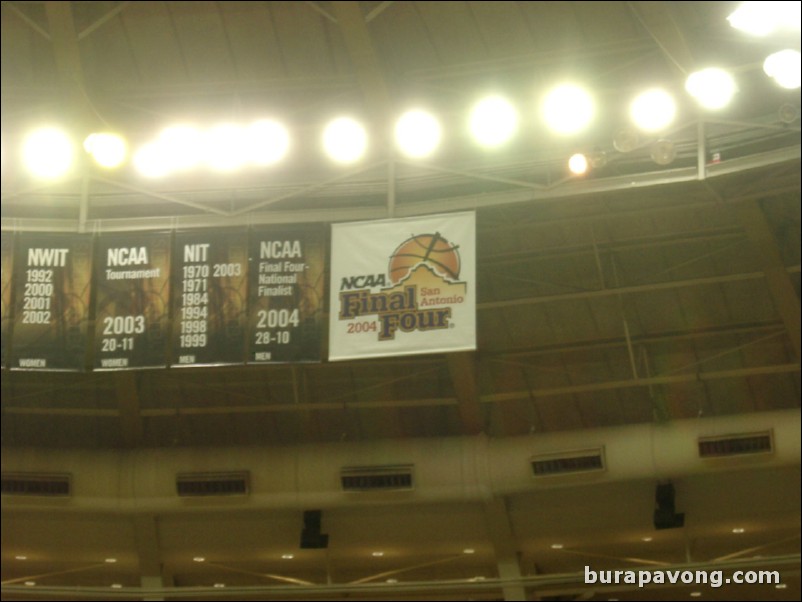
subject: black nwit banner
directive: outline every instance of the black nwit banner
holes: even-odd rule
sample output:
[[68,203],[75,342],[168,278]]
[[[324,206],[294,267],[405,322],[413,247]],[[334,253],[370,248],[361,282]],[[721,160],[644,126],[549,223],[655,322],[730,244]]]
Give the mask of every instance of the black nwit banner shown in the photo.
[[174,243],[173,264],[173,312],[172,365],[176,366],[244,364],[246,340],[248,248],[246,231],[189,231],[176,233]]
[[96,245],[95,276],[96,287],[94,365],[95,370],[112,370],[166,366],[169,324],[170,270],[170,234],[165,232],[156,233],[114,234],[99,237]]
[[2,341],[0,345],[2,349],[2,368],[8,367],[6,363],[7,359],[6,349],[9,338],[11,321],[11,309],[12,299],[11,294],[12,284],[13,242],[14,238],[12,233],[2,232],[2,239]]
[[14,313],[13,340],[10,365],[11,369],[26,370],[83,370],[85,366],[92,266],[92,240],[91,236],[48,234],[20,234],[14,260]]
[[320,361],[325,278],[324,273],[325,234],[321,228],[307,229],[257,229],[251,232],[250,255],[250,289],[248,363]]

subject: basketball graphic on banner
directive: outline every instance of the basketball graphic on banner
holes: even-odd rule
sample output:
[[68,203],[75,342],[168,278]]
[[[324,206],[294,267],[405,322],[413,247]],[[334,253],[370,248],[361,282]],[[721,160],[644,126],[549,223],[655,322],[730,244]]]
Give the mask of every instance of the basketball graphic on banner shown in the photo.
[[458,250],[459,246],[451,243],[437,232],[433,234],[425,234],[413,236],[401,243],[391,256],[388,271],[392,283],[396,284],[405,278],[416,265],[423,264],[427,265],[443,277],[452,280],[457,280],[460,272],[460,258]]

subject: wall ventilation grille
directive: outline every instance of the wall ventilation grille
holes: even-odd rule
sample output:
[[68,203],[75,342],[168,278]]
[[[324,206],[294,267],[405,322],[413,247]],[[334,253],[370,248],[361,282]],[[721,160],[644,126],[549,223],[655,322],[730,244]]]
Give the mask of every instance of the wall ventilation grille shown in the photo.
[[179,497],[224,496],[241,495],[247,495],[250,489],[249,482],[249,471],[213,473],[187,473],[176,475],[176,489]]
[[69,474],[16,473],[2,473],[2,495],[28,496],[67,497],[71,495],[71,478]]
[[604,447],[599,448],[580,450],[570,452],[539,455],[530,459],[534,477],[542,477],[571,474],[605,471]]
[[772,431],[759,432],[713,437],[700,437],[698,441],[699,457],[704,458],[737,456],[770,453],[774,451]]
[[341,470],[340,476],[342,489],[346,491],[409,490],[413,489],[413,482],[412,465],[396,465],[390,466],[346,467]]

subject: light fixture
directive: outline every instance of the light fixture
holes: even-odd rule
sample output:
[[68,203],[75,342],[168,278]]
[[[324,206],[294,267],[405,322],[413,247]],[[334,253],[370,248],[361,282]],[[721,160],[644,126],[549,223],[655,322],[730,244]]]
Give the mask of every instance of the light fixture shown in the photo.
[[329,123],[324,130],[323,139],[323,146],[326,153],[332,160],[338,163],[346,164],[355,162],[362,158],[367,148],[367,134],[363,126],[353,119],[348,117],[340,117]]
[[695,597],[693,598],[700,597],[701,597],[701,592],[695,591],[690,593],[690,597]]
[[382,551],[375,551],[370,554],[374,557],[382,557],[384,556],[384,552]]
[[122,584],[118,583],[114,583],[109,586],[113,589],[120,589],[123,587]]
[[781,87],[787,89],[796,89],[800,87],[802,64],[799,50],[786,49],[772,54],[766,58],[763,64],[763,71],[770,77]]
[[653,538],[649,536],[646,536],[641,538],[641,540],[644,542],[650,542],[654,539]]
[[571,173],[575,175],[582,175],[586,173],[588,169],[589,164],[587,158],[584,154],[578,153],[571,156],[568,161],[568,166]]
[[795,106],[788,103],[784,103],[778,110],[778,114],[779,120],[783,123],[787,124],[791,124],[799,118],[799,109]]
[[568,135],[577,133],[583,130],[590,124],[595,112],[594,100],[585,89],[571,84],[566,84],[557,87],[550,91],[544,98],[541,109],[542,115],[549,129],[558,134]]
[[551,548],[556,550],[565,548],[564,547],[564,545],[560,543],[555,543],[550,545]]
[[729,73],[719,68],[708,68],[691,73],[685,81],[685,90],[704,108],[714,110],[723,108],[729,104],[736,91],[735,81]]
[[392,584],[398,583],[398,580],[393,578],[388,578],[385,583]]
[[594,169],[600,169],[604,167],[607,163],[607,156],[605,152],[600,150],[594,150],[589,157],[590,166]]
[[36,582],[34,581],[25,581],[24,584],[26,586],[35,586],[36,584]]
[[170,171],[166,152],[162,146],[156,142],[150,142],[140,147],[135,153],[133,157],[133,163],[136,170],[145,178],[161,178],[167,175]]
[[111,557],[103,559],[105,560],[103,561],[108,564],[112,564],[117,562],[117,559],[112,557]]
[[197,556],[193,558],[193,561],[196,562],[201,563],[206,561],[205,557]]
[[14,559],[22,561],[27,560],[27,556],[22,555],[18,555],[14,557],[16,558]]
[[464,549],[463,550],[463,554],[469,555],[475,553],[475,549],[471,548],[466,548]]
[[439,122],[433,115],[425,111],[416,109],[406,112],[398,119],[395,129],[395,137],[399,150],[409,158],[423,158],[432,154],[440,143],[442,132]]
[[224,583],[214,583],[213,586],[215,588],[221,589],[226,587],[226,584]]
[[472,109],[470,117],[470,131],[476,141],[484,147],[497,147],[510,139],[516,131],[518,122],[518,113],[509,101],[499,96],[491,96],[481,100]]
[[244,133],[245,154],[248,161],[259,166],[266,166],[274,164],[281,160],[287,153],[290,143],[289,133],[285,127],[277,121],[264,119],[254,122],[247,127]]
[[614,136],[613,141],[613,146],[618,152],[625,153],[630,152],[639,146],[639,135],[634,129],[626,128],[617,131]]
[[283,554],[282,553],[281,558],[286,560],[293,559],[295,555],[287,553],[289,554]]
[[741,534],[745,532],[745,529],[741,527],[737,527],[732,529],[732,533],[735,534]]
[[72,142],[65,132],[55,127],[43,127],[28,134],[23,143],[23,157],[26,168],[34,176],[47,179],[55,179],[66,175],[72,166],[74,157],[74,147]]
[[204,150],[204,141],[202,132],[195,126],[187,124],[176,124],[163,129],[160,133],[155,143],[158,150],[159,160],[163,161],[165,172],[186,171],[196,168],[202,161]]
[[204,161],[212,170],[227,172],[233,171],[243,166],[245,162],[245,150],[243,128],[235,124],[226,123],[218,125],[209,130],[204,137],[204,150],[203,155]]
[[94,160],[99,166],[110,169],[118,167],[125,161],[127,154],[127,145],[125,139],[121,136],[117,134],[106,132],[97,132],[89,135],[85,140],[83,145],[86,152],[90,154]]
[[634,124],[641,130],[647,132],[656,132],[664,129],[673,122],[676,112],[676,106],[673,97],[663,89],[657,88],[652,88],[638,95],[630,105],[630,116]]
[[761,37],[766,36],[780,29],[799,30],[800,26],[800,1],[745,1],[740,4],[737,9],[726,18],[732,27],[748,34]]
[[775,585],[775,589],[787,589],[787,584],[783,583],[780,583]]
[[674,144],[672,141],[665,139],[660,139],[651,146],[650,155],[653,161],[657,164],[663,166],[671,164],[676,157],[676,149]]

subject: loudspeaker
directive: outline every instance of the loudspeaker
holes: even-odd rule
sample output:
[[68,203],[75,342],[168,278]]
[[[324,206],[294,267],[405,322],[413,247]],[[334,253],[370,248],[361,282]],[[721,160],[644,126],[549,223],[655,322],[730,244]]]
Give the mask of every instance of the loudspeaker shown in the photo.
[[655,528],[659,530],[665,529],[680,528],[684,526],[684,513],[676,513],[675,508],[675,491],[672,483],[657,485],[655,493],[655,508],[653,520]]
[[301,532],[300,545],[300,549],[324,549],[328,547],[329,535],[321,533],[322,510],[313,510],[311,511],[304,511],[303,520],[304,526]]

